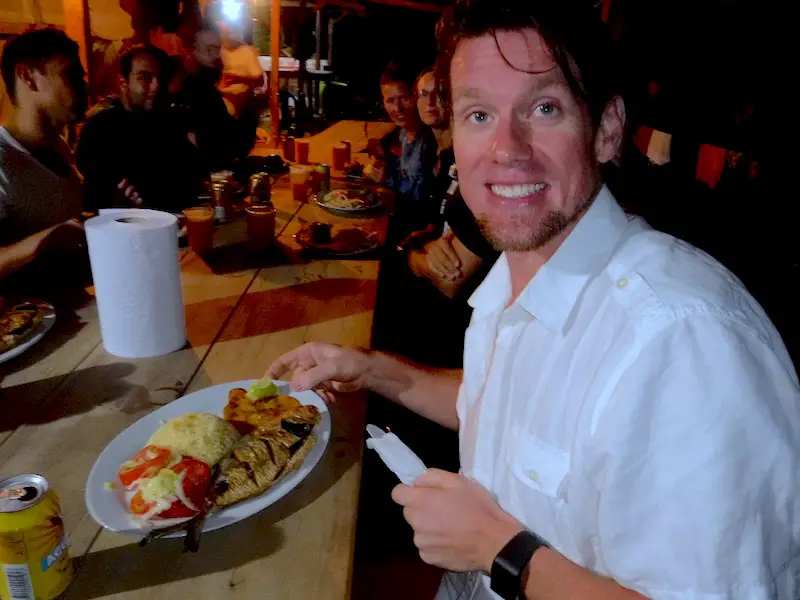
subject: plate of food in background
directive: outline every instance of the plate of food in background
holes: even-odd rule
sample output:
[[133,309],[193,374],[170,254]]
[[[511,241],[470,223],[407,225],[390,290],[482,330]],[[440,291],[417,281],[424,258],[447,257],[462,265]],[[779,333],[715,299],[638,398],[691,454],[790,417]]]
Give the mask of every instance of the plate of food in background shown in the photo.
[[23,300],[0,297],[0,363],[3,363],[23,353],[41,340],[54,325],[56,318],[56,312],[53,306],[39,300]]
[[99,524],[112,531],[146,538],[187,536],[187,547],[196,551],[200,533],[225,527],[254,515],[286,495],[308,476],[323,456],[331,435],[331,419],[326,405],[315,392],[289,392],[288,385],[280,382],[249,380],[210,387],[187,395],[147,415],[123,431],[99,455],[88,477],[85,494],[88,511]]
[[328,192],[321,196],[316,196],[316,201],[319,206],[333,211],[344,212],[360,212],[374,209],[381,205],[381,201],[373,191],[364,187],[358,186],[347,186],[332,189]]
[[380,247],[380,241],[377,233],[353,227],[340,227],[326,223],[314,222],[300,229],[295,235],[295,241],[305,250],[314,254],[331,256],[344,257],[356,256],[370,252]]

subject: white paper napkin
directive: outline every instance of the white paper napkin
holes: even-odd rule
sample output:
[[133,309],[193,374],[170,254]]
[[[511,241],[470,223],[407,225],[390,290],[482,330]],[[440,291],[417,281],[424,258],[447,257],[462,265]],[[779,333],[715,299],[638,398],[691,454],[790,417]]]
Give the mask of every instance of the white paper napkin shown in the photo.
[[393,433],[383,431],[379,427],[369,424],[366,429],[371,438],[367,440],[367,447],[376,451],[386,465],[399,479],[403,484],[412,485],[415,479],[428,469],[417,455]]

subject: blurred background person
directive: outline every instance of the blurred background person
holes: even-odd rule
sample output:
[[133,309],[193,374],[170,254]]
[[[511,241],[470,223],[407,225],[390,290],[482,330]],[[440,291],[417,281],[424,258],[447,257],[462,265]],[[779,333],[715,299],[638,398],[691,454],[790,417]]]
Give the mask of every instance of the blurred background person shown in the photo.
[[259,115],[259,105],[261,100],[251,96],[237,117],[231,116],[217,86],[222,76],[223,68],[221,53],[222,40],[217,30],[206,27],[196,33],[192,50],[185,58],[183,68],[170,85],[172,93],[171,100],[173,114],[189,133],[190,139],[197,149],[201,168],[205,173],[230,168],[236,160],[246,157],[254,146]]
[[431,129],[422,123],[413,94],[413,74],[391,63],[384,71],[380,79],[380,88],[385,109],[397,129],[383,139],[383,149],[386,168],[386,185],[397,193],[394,219],[390,227],[389,239],[396,243],[412,231],[424,228],[437,208],[430,205],[430,188],[433,178],[433,170],[437,155],[437,143]]
[[[119,96],[110,98],[95,108],[81,132],[76,154],[78,168],[84,176],[85,209],[94,212],[101,208],[139,206],[177,212],[194,202],[196,188],[201,176],[196,164],[197,154],[188,137],[167,111],[166,90],[170,75],[169,58],[165,52],[155,46],[141,45],[130,49],[120,60]],[[125,191],[132,188],[135,192],[126,195]]]
[[266,92],[267,84],[264,72],[259,62],[259,52],[252,44],[251,27],[240,20],[235,25],[223,19],[219,23],[222,44],[221,53],[223,68],[221,81],[218,86],[230,114],[238,117],[246,107],[253,97],[263,96]]
[[[463,292],[466,284],[486,263],[493,264],[498,255],[481,233],[476,221],[459,192],[452,145],[451,118],[438,95],[438,88],[433,68],[427,68],[419,75],[414,87],[421,121],[431,129],[437,141],[437,160],[433,168],[433,180],[429,205],[438,209],[425,229],[414,233],[402,244],[410,248],[408,264],[412,272],[419,277],[423,277],[448,298],[454,298]],[[457,335],[452,339],[460,339],[470,318],[465,299],[461,297],[458,308],[451,307],[444,299],[434,299],[442,304],[447,316],[456,316]],[[478,284],[482,277],[477,277],[474,283]],[[467,293],[476,286],[470,285]]]
[[57,249],[61,252],[78,250],[83,240],[82,228],[73,219],[79,217],[82,209],[81,188],[71,152],[61,136],[66,126],[83,119],[88,103],[88,95],[77,44],[61,31],[53,29],[41,29],[20,35],[5,46],[0,63],[0,70],[14,108],[9,125],[0,128],[0,278],[30,263],[46,250]]
[[436,140],[439,153],[452,148],[452,135],[450,117],[439,97],[439,92],[433,67],[429,67],[422,71],[418,77],[414,87],[418,111],[422,122],[430,128]]

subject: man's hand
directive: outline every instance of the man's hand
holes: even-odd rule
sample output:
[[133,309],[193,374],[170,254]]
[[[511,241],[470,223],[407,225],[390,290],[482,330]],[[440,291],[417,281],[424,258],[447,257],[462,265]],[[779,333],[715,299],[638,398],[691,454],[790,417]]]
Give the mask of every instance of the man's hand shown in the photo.
[[419,276],[431,279],[436,278],[448,281],[455,281],[463,277],[461,269],[462,263],[452,244],[452,236],[446,235],[424,245],[422,250],[412,252],[409,257],[411,270]]
[[321,343],[308,343],[282,356],[272,363],[265,376],[274,379],[291,379],[292,388],[296,391],[301,391],[313,389],[319,393],[328,401],[334,401],[333,392],[352,392],[367,388],[367,378],[371,364],[370,354],[362,350]]
[[138,208],[142,203],[142,199],[131,183],[124,177],[119,183],[117,187],[120,191],[120,195],[123,200],[122,204],[128,204]]
[[413,486],[399,485],[392,491],[392,498],[404,508],[404,516],[414,530],[414,541],[424,562],[457,572],[481,570],[488,573],[496,556],[512,537],[524,529],[521,524],[499,507],[488,492],[477,483],[460,475],[435,469],[430,469],[414,482]]

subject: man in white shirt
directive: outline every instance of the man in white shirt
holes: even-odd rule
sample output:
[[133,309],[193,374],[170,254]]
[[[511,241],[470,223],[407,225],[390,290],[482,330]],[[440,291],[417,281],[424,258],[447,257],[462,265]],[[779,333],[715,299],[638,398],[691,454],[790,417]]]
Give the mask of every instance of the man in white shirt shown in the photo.
[[0,279],[34,260],[44,249],[73,245],[82,238],[82,227],[74,219],[80,216],[82,204],[80,180],[74,168],[71,153],[60,135],[66,125],[76,122],[84,116],[88,101],[87,90],[77,44],[62,32],[54,29],[30,31],[14,39],[5,46],[2,57],[2,76],[14,106],[14,112],[8,127],[0,127]]
[[794,600],[800,596],[800,398],[795,370],[774,326],[739,281],[709,256],[624,214],[600,178],[598,166],[614,157],[624,132],[624,106],[608,79],[602,26],[597,16],[568,1],[458,0],[439,26],[441,69],[449,88],[454,122],[454,147],[463,197],[502,256],[470,302],[475,310],[466,338],[463,372],[426,369],[383,354],[309,343],[275,361],[268,375],[292,379],[295,389],[323,389],[322,394],[368,388],[459,432],[462,474],[432,470],[392,492],[412,528],[422,559],[449,570],[437,597],[446,600],[632,598],[720,600],[737,598]]

